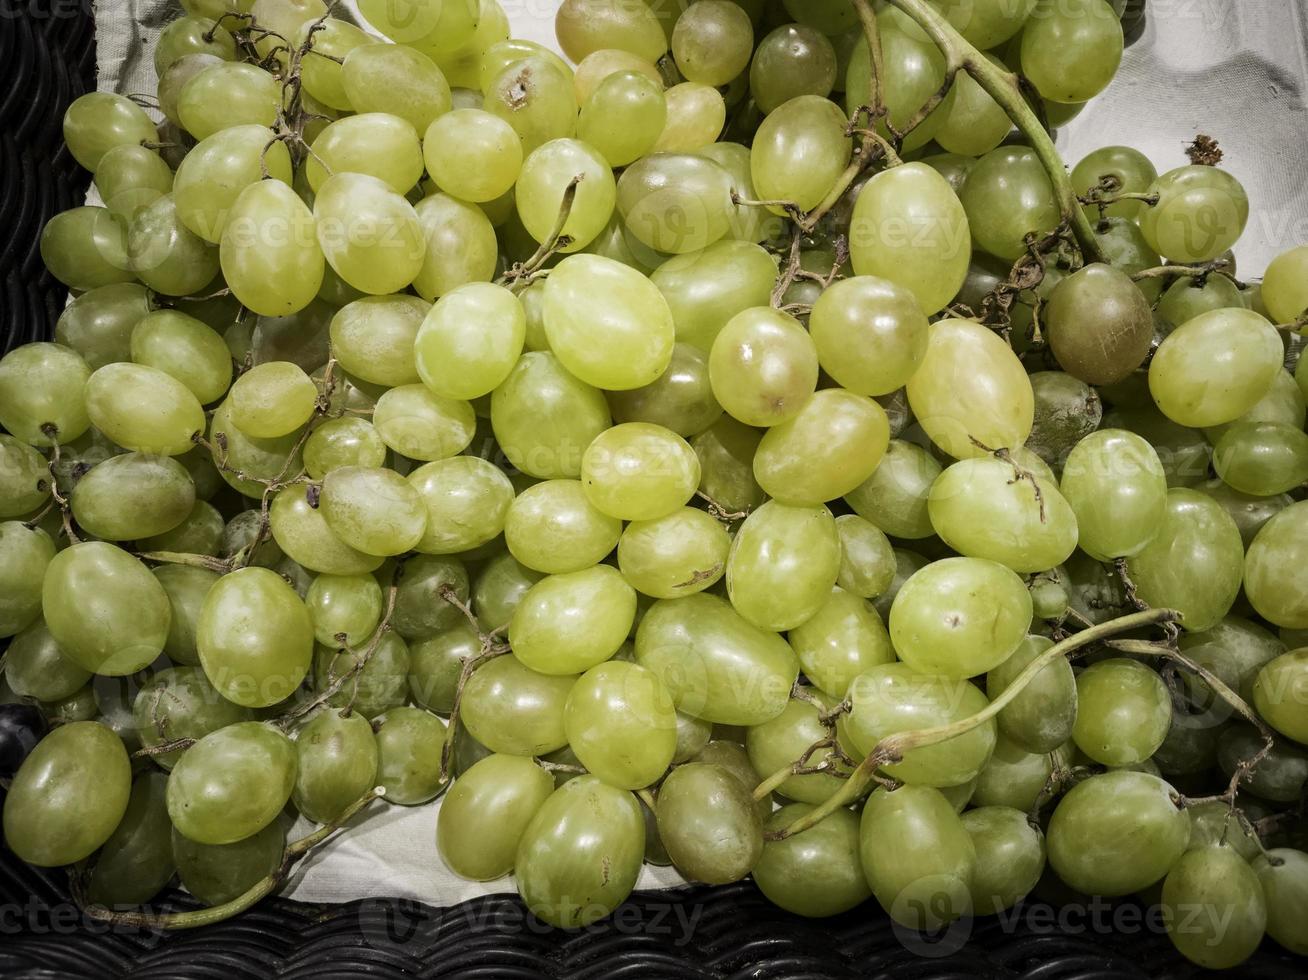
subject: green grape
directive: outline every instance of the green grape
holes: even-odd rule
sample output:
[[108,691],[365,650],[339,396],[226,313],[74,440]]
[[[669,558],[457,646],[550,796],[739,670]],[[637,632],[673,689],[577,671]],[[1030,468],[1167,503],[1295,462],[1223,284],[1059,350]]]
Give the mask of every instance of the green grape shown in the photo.
[[259,182],[264,174],[288,186],[292,180],[291,158],[285,144],[276,140],[273,130],[261,125],[241,125],[222,130],[204,139],[187,155],[179,166],[172,190],[178,217],[189,231],[210,243],[220,243],[228,221],[237,214],[235,203],[246,188]]
[[582,104],[577,123],[577,135],[601,154],[610,166],[617,167],[633,164],[651,150],[663,131],[667,121],[667,105],[660,80],[635,71],[623,71],[607,74]]
[[876,174],[859,193],[851,221],[849,244],[853,270],[860,276],[871,276],[886,280],[912,293],[923,312],[929,315],[941,310],[954,298],[965,279],[971,255],[969,218],[954,191],[938,173],[923,163],[912,163]]
[[1289,491],[1308,481],[1308,437],[1301,428],[1276,422],[1240,422],[1232,426],[1216,444],[1213,461],[1214,467],[1221,479],[1235,490],[1259,497],[1271,496]]
[[845,497],[855,512],[888,534],[898,538],[915,539],[929,537],[935,533],[928,512],[929,490],[943,469],[929,451],[913,443],[895,439],[890,441],[881,463],[866,481]]
[[618,546],[618,564],[624,578],[641,593],[655,598],[668,599],[700,592],[720,580],[725,571],[730,543],[729,534],[716,519],[703,511],[686,507],[661,518],[645,521],[633,521],[622,534]]
[[221,398],[231,384],[232,360],[221,336],[199,320],[176,310],[159,310],[145,314],[130,333],[131,361],[159,370],[181,382],[201,404],[209,404]]
[[[882,93],[889,123],[899,129],[905,128],[932,97],[942,88],[946,75],[945,60],[936,45],[912,19],[896,10],[885,9],[877,14],[881,47]],[[861,36],[854,45],[843,75],[846,107],[851,117],[858,107],[870,101],[872,66],[866,39]],[[952,86],[945,100],[912,130],[903,141],[904,150],[915,150],[927,144],[935,135],[950,112],[955,96]],[[890,136],[884,119],[877,122],[878,132],[884,137]]]
[[1308,402],[1290,373],[1284,370],[1277,373],[1270,387],[1251,409],[1234,422],[1204,429],[1204,434],[1215,447],[1229,430],[1240,423],[1280,423],[1296,429],[1303,429],[1308,410]]
[[[143,746],[150,748],[178,739],[199,739],[229,726],[252,720],[252,710],[227,700],[210,684],[201,668],[192,666],[180,666],[161,670],[142,686],[134,701],[133,710],[134,727]],[[176,749],[171,751],[151,753],[151,759],[164,769],[171,770],[186,749]]]
[[638,801],[631,793],[606,785],[594,776],[580,776],[557,789],[541,804],[523,830],[513,862],[517,888],[530,912],[549,924],[567,928],[584,926],[607,915],[630,895],[639,874],[645,849],[644,821]]
[[662,426],[688,438],[706,430],[722,416],[722,409],[712,392],[706,353],[687,343],[675,343],[669,365],[659,377],[645,386],[621,392],[610,392],[607,399],[617,422],[646,422]]
[[96,722],[82,721],[63,724],[40,741],[23,762],[9,788],[3,809],[3,827],[6,844],[22,862],[42,867],[71,864],[87,858],[109,839],[127,811],[131,792],[131,767],[124,745],[110,729]]
[[1020,31],[1036,6],[1036,0],[929,0],[969,42],[982,50],[992,49],[1011,38]]
[[[1030,753],[1048,753],[1069,742],[1079,715],[1078,686],[1070,665],[1060,658],[1047,665],[999,712],[997,719],[1000,733],[1018,748]],[[986,694],[992,701],[1009,688],[1028,666],[1052,646],[1052,640],[1039,636],[1027,636],[1007,660],[988,671],[986,679]]]
[[840,107],[821,96],[803,95],[790,100],[770,113],[759,128],[753,144],[751,160],[753,184],[763,199],[790,201],[802,211],[808,211],[820,204],[834,186],[849,162],[853,144],[845,131],[849,121]]
[[528,488],[514,499],[508,509],[504,530],[507,545],[514,558],[530,569],[550,574],[577,572],[594,566],[614,549],[622,532],[622,522],[597,509],[587,498],[580,481],[559,479],[546,481]]
[[174,528],[186,518],[195,502],[195,487],[184,467],[171,458],[132,453],[112,457],[94,467],[78,482],[70,498],[72,512],[79,525],[95,537],[111,541],[135,540],[161,534]]
[[667,50],[665,33],[653,11],[645,4],[620,4],[605,0],[565,0],[558,12],[555,23],[559,42],[565,54],[576,63],[593,51],[608,48],[625,50],[638,55],[651,63],[657,61]]
[[1127,274],[1118,268],[1096,262],[1060,280],[1049,295],[1042,320],[1045,336],[1060,365],[1071,375],[1089,384],[1114,384],[1125,379],[1138,368],[1148,353],[1154,336],[1154,321],[1148,300]]
[[1157,313],[1165,321],[1172,324],[1183,324],[1204,313],[1220,309],[1244,307],[1240,291],[1231,278],[1216,273],[1203,281],[1186,278],[1178,279],[1163,295],[1157,306]]
[[373,726],[376,733],[377,755],[376,783],[386,789],[385,800],[390,803],[406,806],[422,805],[435,798],[448,784],[443,778],[441,761],[446,734],[446,724],[435,715],[414,707],[398,706],[391,708],[374,719]]
[[515,656],[501,656],[484,664],[473,673],[465,686],[460,718],[472,737],[492,751],[516,756],[539,756],[563,747],[568,741],[564,723],[564,711],[567,698],[577,678],[573,675],[548,675],[528,668]]
[[90,290],[72,300],[60,315],[56,325],[55,339],[58,343],[75,351],[94,369],[113,362],[131,360],[130,342],[134,327],[151,309],[147,290],[138,283],[116,283]]
[[690,441],[701,464],[701,477],[699,490],[729,512],[748,512],[763,502],[765,496],[753,476],[752,459],[761,437],[758,431],[724,415],[711,427]]
[[1120,18],[1105,0],[1039,0],[1021,36],[1021,70],[1044,98],[1063,104],[1085,102],[1102,92],[1112,80],[1122,59],[1123,33]]
[[167,24],[158,37],[153,58],[156,74],[160,76],[176,61],[188,55],[202,53],[212,55],[224,61],[237,61],[236,44],[231,34],[212,18],[201,16],[183,16]]
[[889,540],[881,530],[869,521],[855,514],[845,514],[836,518],[837,531],[840,537],[842,558],[837,583],[842,589],[864,598],[873,598],[884,594],[893,580],[895,572],[895,557]]
[[272,877],[282,862],[286,843],[285,829],[279,821],[273,821],[257,833],[240,841],[219,845],[201,844],[189,839],[174,829],[171,836],[172,854],[183,886],[205,906],[222,905],[246,893],[264,879]]
[[200,844],[230,844],[253,835],[272,823],[290,798],[296,776],[296,751],[293,743],[275,729],[259,722],[249,721],[230,725],[203,737],[180,757],[169,778],[167,789],[167,810],[178,833]]
[[[480,56],[477,72],[477,82],[473,87],[481,91],[489,90],[497,75],[504,69],[533,57],[542,58],[566,78],[575,81],[573,67],[550,48],[531,40],[505,37],[486,47]],[[617,52],[638,61],[638,57],[627,52]],[[583,101],[578,87],[578,105]]]
[[694,153],[714,142],[723,130],[726,120],[726,106],[724,98],[716,88],[693,82],[683,82],[668,89],[665,93],[667,112],[667,122],[653,149],[655,153]]
[[1045,846],[1043,833],[1029,822],[1027,813],[1010,807],[987,806],[970,810],[962,815],[961,820],[976,850],[976,861],[970,886],[972,905],[975,911],[983,914],[998,913],[1014,906],[1029,894],[1038,882],[1045,867]]
[[777,273],[775,262],[763,248],[752,243],[729,240],[715,243],[700,251],[674,256],[654,271],[650,278],[659,289],[671,310],[678,340],[708,353],[717,335],[732,318],[748,309],[768,306]]
[[700,763],[693,763],[677,767],[661,785],[655,810],[659,836],[673,864],[688,878],[710,884],[723,884],[739,880],[749,873],[761,858],[763,848],[762,825],[748,788],[724,767]]
[[932,441],[951,456],[960,459],[982,456],[997,448],[1022,446],[1031,430],[1034,417],[1034,394],[1022,364],[999,336],[974,321],[948,319],[935,322],[929,330],[927,354],[906,388],[912,412]]
[[353,376],[370,383],[390,387],[413,384],[421,379],[415,361],[415,339],[432,305],[417,297],[400,294],[383,296],[364,296],[342,307],[331,320],[330,330],[332,353],[343,368]]
[[[157,94],[160,110],[168,122],[180,130],[182,126],[179,111],[180,94],[186,83],[208,67],[223,63],[223,59],[211,54],[198,53],[185,55],[173,62],[159,78]],[[143,138],[153,141],[159,137],[155,134]],[[127,145],[140,145],[134,142]]]
[[136,276],[127,249],[126,224],[105,208],[86,206],[67,210],[53,216],[42,230],[40,241],[41,260],[54,277],[72,289],[82,291],[134,280]]
[[[773,212],[765,205],[752,203],[757,197],[752,180],[752,155],[749,148],[737,143],[712,143],[693,150],[695,154],[716,162],[727,171],[732,180],[732,188],[741,202],[732,204],[728,238],[751,243],[768,241],[783,232],[787,221]],[[746,305],[766,305],[753,303]]]
[[444,593],[450,589],[461,602],[466,602],[469,594],[469,582],[466,568],[457,559],[440,556],[418,555],[406,560],[404,574],[399,583],[395,609],[391,622],[395,630],[407,640],[425,639],[450,628],[465,619],[460,610],[449,602]]
[[346,100],[355,111],[362,114],[380,112],[391,113],[409,122],[419,134],[424,133],[434,120],[451,109],[450,85],[437,65],[424,52],[405,45],[365,44],[349,50],[341,67],[340,79]]
[[313,142],[312,153],[305,161],[304,176],[313,192],[318,193],[331,174],[346,172],[370,175],[380,180],[396,193],[404,196],[423,175],[424,163],[418,132],[409,121],[388,112],[369,112],[345,117],[328,124]]
[[379,467],[384,463],[386,446],[370,422],[358,418],[345,417],[329,420],[316,427],[304,445],[303,454],[306,471],[311,478],[321,480],[330,470],[346,466]]
[[50,498],[50,475],[45,458],[30,446],[8,435],[0,434],[0,520],[25,516],[35,510]]
[[[935,141],[947,151],[969,157],[980,157],[999,146],[1012,129],[1013,124],[1006,111],[967,72],[958,75],[954,83],[953,98],[935,135]],[[997,68],[1004,70],[1004,64],[992,54],[985,54],[986,59]]]
[[632,790],[648,786],[663,776],[673,759],[677,745],[677,719],[669,693],[654,673],[634,663],[615,662],[601,664],[586,671],[572,686],[564,708],[564,724],[569,744],[585,768],[609,785]]
[[105,843],[93,867],[87,887],[87,897],[93,902],[110,907],[144,904],[149,901],[168,884],[176,869],[172,851],[172,832],[165,801],[166,776],[157,772],[146,772],[133,782],[129,801],[121,821]]
[[169,295],[182,296],[197,292],[209,283],[219,271],[219,252],[212,245],[193,233],[182,224],[173,195],[164,195],[138,212],[128,229],[126,244],[129,266],[145,285],[157,292]]
[[413,643],[410,648],[408,684],[411,697],[419,706],[438,714],[452,713],[459,678],[465,662],[478,656],[481,651],[480,634],[465,622],[429,638]]
[[1073,787],[1058,804],[1047,828],[1049,864],[1066,885],[1086,894],[1114,897],[1138,891],[1162,879],[1185,850],[1191,829],[1188,815],[1173,802],[1174,789],[1159,777],[1131,770],[1115,770],[1091,777]]
[[1304,931],[1305,914],[1308,910],[1308,853],[1290,848],[1276,848],[1266,852],[1266,856],[1254,862],[1254,869],[1262,886],[1267,913],[1266,932],[1281,946],[1293,953],[1304,955],[1308,950],[1308,939]]
[[386,556],[402,554],[413,549],[423,539],[427,525],[427,507],[418,490],[396,472],[384,468],[342,467],[332,471],[323,479],[320,506],[329,528],[349,546],[367,554]]
[[635,592],[612,566],[600,565],[586,570],[549,576],[531,588],[515,610],[507,631],[515,656],[530,669],[553,675],[576,674],[609,659],[629,635],[635,616]]
[[[830,737],[820,715],[835,705],[837,699],[824,697],[808,689],[805,694],[813,701],[792,699],[778,717],[747,729],[745,743],[751,765],[757,772],[771,774],[790,766],[814,744]],[[805,764],[813,766],[826,765],[835,768],[836,773],[816,773],[791,776],[775,789],[781,795],[792,800],[814,804],[823,802],[842,786],[842,775],[848,772],[849,766],[841,763],[837,754],[829,749],[812,752]]]
[[896,922],[913,929],[935,929],[972,911],[971,889],[977,861],[976,848],[967,829],[941,791],[929,787],[908,785],[892,791],[877,789],[865,804],[860,825],[860,854],[863,871],[879,904]]
[[[688,152],[694,146],[673,152],[663,148],[629,166],[618,181],[616,207],[628,230],[641,243],[660,252],[683,254],[706,249],[729,233],[733,211],[731,174],[714,160]],[[669,126],[674,123],[673,106],[668,105]]]
[[1215,846],[1190,851],[1182,855],[1167,875],[1162,887],[1162,908],[1167,916],[1168,934],[1176,948],[1188,959],[1205,968],[1226,969],[1239,965],[1253,954],[1263,937],[1268,917],[1268,907],[1259,877],[1242,856],[1231,847]]
[[1011,807],[1026,813],[1031,811],[1046,794],[1053,771],[1053,754],[1029,752],[1007,738],[1001,730],[996,742],[994,753],[977,778],[971,801],[974,806],[988,807],[995,806]]
[[[1145,194],[1158,175],[1149,158],[1134,148],[1123,146],[1107,146],[1091,152],[1076,165],[1071,174],[1073,187],[1078,195],[1084,196],[1092,189],[1100,186],[1105,177],[1110,178],[1115,187],[1105,193],[1109,196],[1124,193]],[[1107,206],[1104,214],[1111,218],[1137,219],[1148,209],[1144,200],[1122,200]],[[1087,216],[1094,220],[1100,217],[1100,209],[1093,205],[1083,205]]]
[[[917,672],[905,663],[887,663],[867,669],[850,683],[847,696],[853,706],[846,720],[847,735],[858,752],[869,753],[887,736],[959,721],[984,709],[989,701],[976,686],[965,680]],[[997,739],[994,720],[988,720],[970,731],[936,744],[910,749],[901,762],[885,766],[884,771],[895,779],[921,786],[952,786],[971,780],[985,767]]]
[[385,294],[402,290],[427,271],[424,265],[427,247],[424,224],[410,204],[377,177],[359,173],[337,173],[322,183],[315,198],[313,212],[318,241],[326,260],[346,283],[366,293]]
[[[512,126],[503,119],[481,109],[458,109],[439,116],[426,129],[423,150],[427,170],[438,186],[461,200],[477,202],[492,201],[509,191],[517,179],[523,163],[522,144]],[[371,51],[377,48],[364,48],[360,51]]]
[[158,141],[156,126],[138,105],[126,97],[115,93],[95,91],[80,96],[70,104],[63,117],[62,128],[64,140],[76,161],[87,170],[94,172],[98,167],[104,154],[115,147]]
[[[801,834],[777,841],[765,841],[762,854],[752,872],[755,883],[770,901],[789,912],[808,917],[824,917],[840,914],[860,904],[872,894],[860,865],[858,816],[841,808]],[[766,830],[779,830],[814,810],[810,804],[794,803],[781,808],[767,820]]]
[[786,24],[773,30],[759,41],[750,65],[750,92],[760,110],[768,114],[790,99],[803,95],[828,96],[837,81],[837,54],[830,40],[815,28],[801,24]]
[[928,499],[928,513],[934,529],[949,546],[964,555],[998,562],[1016,571],[1030,573],[1052,568],[1066,560],[1077,547],[1078,523],[1075,513],[1053,480],[1047,480],[1015,464],[993,457],[960,460],[944,470],[932,485]]
[[502,877],[513,870],[517,850],[529,823],[554,791],[554,780],[532,759],[496,754],[482,759],[461,775],[442,802],[437,821],[436,842],[441,858],[454,873],[471,880],[488,881]]
[[423,320],[412,344],[411,360],[416,360],[416,372],[434,393],[444,398],[471,399],[487,395],[507,378],[521,354],[526,333],[526,316],[521,303],[509,289],[494,284],[470,283],[448,293],[440,299]]
[[299,432],[275,439],[259,439],[247,436],[230,423],[230,401],[223,401],[215,411],[210,426],[209,438],[213,460],[225,463],[220,473],[223,480],[246,496],[258,499],[263,493],[267,483],[276,482],[278,478],[294,472],[299,463],[296,448]]
[[582,455],[580,478],[588,500],[603,513],[625,520],[654,520],[672,513],[687,503],[693,495],[701,474],[698,459],[686,441],[663,427],[645,423],[625,423],[603,431],[590,444]]
[[814,391],[817,382],[818,360],[815,345],[798,320],[783,312],[767,307],[754,307],[737,314],[721,329],[713,343],[709,363],[714,394],[729,414],[748,425],[771,426],[794,418]]
[[1172,421],[1150,404],[1136,408],[1118,408],[1107,414],[1103,421],[1106,428],[1124,429],[1141,436],[1154,447],[1167,477],[1169,487],[1193,487],[1208,480],[1211,448],[1200,432]]
[[677,20],[671,39],[671,48],[677,67],[683,76],[690,81],[712,86],[727,85],[748,67],[754,45],[753,25],[747,13],[737,5],[725,0],[707,0],[700,5],[687,8]]
[[712,723],[692,716],[683,712],[675,711],[677,735],[673,762],[678,764],[690,761],[700,755],[709,743],[712,737],[714,727]]
[[674,327],[670,309],[655,286],[637,272],[613,260],[593,255],[578,255],[567,258],[555,268],[546,283],[544,295],[544,323],[550,347],[563,366],[585,383],[612,390],[626,390],[645,386],[658,379],[669,366],[674,343]]
[[[573,78],[577,103],[584,107],[598,89],[612,76],[630,72],[640,75],[657,84],[657,91],[662,92],[664,85],[663,77],[654,62],[648,61],[633,53],[615,48],[603,48],[592,52],[580,61],[576,66]],[[509,41],[504,47],[531,43],[519,41]],[[537,52],[524,50],[529,55]]]
[[138,144],[127,144],[114,147],[105,153],[96,169],[94,180],[97,191],[111,213],[129,223],[141,209],[173,190],[174,175],[171,169],[155,151]]
[[263,316],[285,316],[303,310],[313,300],[323,282],[324,254],[317,240],[314,215],[290,187],[278,180],[253,182],[243,190],[232,205],[220,244],[219,254],[223,277],[242,305]]
[[388,390],[378,400],[372,419],[375,430],[385,445],[408,459],[430,461],[448,458],[461,452],[470,445],[475,433],[475,411],[468,402],[442,398],[434,394],[422,384],[411,384]]
[[1228,172],[1216,167],[1192,165],[1178,168],[1159,176],[1149,187],[1147,193],[1158,196],[1158,203],[1140,214],[1141,229],[1150,246],[1162,256],[1176,263],[1203,263],[1219,257],[1239,239],[1248,220],[1249,206],[1247,194],[1238,180]]
[[491,403],[491,418],[496,438],[508,459],[516,468],[531,476],[543,479],[577,477],[581,471],[582,453],[600,433],[607,429],[610,421],[608,407],[598,391],[567,372],[554,355],[546,352],[530,352],[521,357],[504,383],[493,392]]
[[1223,847],[1240,855],[1243,860],[1252,864],[1262,854],[1258,839],[1241,825],[1235,813],[1220,800],[1190,806],[1186,808],[1191,822],[1191,833],[1188,851],[1217,847]]
[[1308,649],[1301,649],[1281,655],[1261,668],[1253,687],[1253,702],[1260,715],[1277,731],[1302,744],[1308,745],[1308,721],[1302,708],[1308,700]]
[[313,629],[308,612],[297,593],[278,575],[268,569],[248,567],[223,576],[207,593],[196,627],[196,646],[206,675],[223,696],[236,703],[251,707],[265,707],[278,703],[294,691],[308,672],[312,653]]
[[797,657],[781,637],[747,623],[725,600],[705,592],[680,598],[660,600],[649,609],[638,626],[635,645],[637,662],[655,672],[668,688],[678,709],[699,718],[724,724],[758,725],[783,711],[800,666]]
[[274,439],[297,431],[313,416],[318,400],[318,388],[305,372],[294,363],[273,361],[258,365],[243,373],[232,385],[227,403],[231,422],[248,436],[260,439]]
[[374,786],[378,769],[378,745],[368,719],[359,713],[344,715],[334,710],[324,710],[315,715],[298,734],[295,745],[297,759],[296,780],[292,798],[297,809],[308,819],[318,823],[328,823],[338,818],[344,810]]
[[381,587],[373,576],[366,574],[344,576],[325,574],[315,577],[304,599],[316,642],[327,645],[359,646],[369,639],[381,618],[383,604]]
[[180,90],[177,101],[177,112],[182,128],[198,141],[226,129],[246,125],[270,127],[275,123],[281,104],[281,85],[272,74],[254,65],[236,61],[222,61],[204,68],[184,83]]
[[[525,228],[532,238],[543,245],[555,244],[560,252],[575,252],[586,246],[603,231],[614,211],[617,191],[610,166],[598,150],[586,143],[572,139],[555,139],[531,151],[523,163],[515,188],[517,212]],[[571,207],[556,240],[555,235],[562,204],[569,187],[573,187]]]
[[927,349],[928,325],[915,296],[905,287],[875,276],[861,275],[839,281],[823,291],[810,314],[809,327],[823,369],[845,388],[862,395],[885,395],[902,388],[920,365]]
[[503,67],[485,87],[484,110],[508,123],[518,135],[525,155],[552,139],[570,137],[575,130],[578,108],[572,79],[551,60],[545,56],[534,55]]
[[415,210],[425,243],[425,254],[413,283],[414,291],[430,302],[468,282],[489,282],[494,275],[497,258],[497,247],[494,228],[481,209],[474,205],[443,194],[434,194],[420,201]]
[[[50,559],[42,581],[40,607],[44,612],[47,626],[65,653],[83,668],[94,673],[115,676],[131,674],[152,662],[163,648],[170,618],[169,600],[160,584],[139,561],[118,547],[104,542],[86,542],[68,547]],[[36,556],[13,554],[14,562],[31,562]],[[42,550],[49,547],[48,538],[39,547],[26,550]],[[33,616],[17,625],[25,626]]]
[[727,561],[726,584],[731,603],[739,614],[760,629],[783,631],[797,627],[815,615],[827,601],[840,569],[840,543],[833,516],[824,506],[793,506],[770,500],[752,513],[736,532]]
[[1020,577],[1000,563],[976,558],[950,558],[935,562],[912,576],[899,591],[891,610],[888,627],[897,655],[918,672],[958,679],[979,675],[1003,663],[1018,648],[1031,621],[1031,597]]
[[1073,733],[1078,748],[1096,762],[1112,767],[1132,766],[1149,759],[1166,738],[1172,719],[1171,699],[1165,684],[1157,673],[1139,662],[1123,658],[1112,658],[1089,665],[1076,679],[1078,711]]
[[1067,458],[1063,471],[1061,491],[1077,517],[1080,547],[1093,557],[1104,560],[1130,556],[1139,553],[1158,534],[1166,504],[1167,485],[1165,472],[1156,452],[1142,437],[1120,429],[1103,429],[1088,436],[1076,444]]
[[1282,253],[1267,266],[1262,282],[1261,296],[1269,315],[1276,323],[1290,323],[1299,318],[1308,308],[1308,293],[1303,285],[1308,278],[1308,246],[1300,246]]
[[961,196],[970,226],[974,244],[979,248],[1004,260],[1014,261],[1026,252],[1025,237],[1028,233],[1041,234],[1052,229],[1058,222],[1058,210],[1049,179],[1033,150],[1025,147],[998,147],[984,156],[970,172]]
[[317,100],[334,109],[351,110],[355,108],[350,102],[344,85],[343,60],[351,52],[360,47],[378,43],[376,37],[341,19],[327,17],[304,23],[292,36],[292,48],[310,44],[309,50],[300,62],[301,78],[304,91]]
[[1157,534],[1141,551],[1127,560],[1127,571],[1141,600],[1155,607],[1176,609],[1182,613],[1184,627],[1191,631],[1205,630],[1215,625],[1230,609],[1240,589],[1242,568],[1240,557],[1243,547],[1238,528],[1222,507],[1208,496],[1192,490],[1173,489],[1168,492],[1167,503]]
[[408,479],[426,507],[427,523],[424,535],[415,547],[418,551],[435,554],[453,554],[479,547],[492,541],[505,530],[506,519],[514,499],[513,485],[500,469],[493,464],[475,457],[460,456],[432,462],[413,471]]
[[172,610],[163,651],[175,662],[181,664],[198,665],[200,661],[196,645],[196,627],[205,598],[219,575],[207,569],[183,565],[161,565],[151,572],[165,590]]
[[[0,637],[12,636],[31,624],[41,615],[43,602],[43,582],[55,553],[55,545],[47,533],[39,528],[29,528],[16,520],[0,523],[0,587]],[[69,615],[69,629],[76,627]]]
[[33,698],[45,702],[58,701],[73,695],[91,680],[91,674],[65,653],[40,618],[15,634],[7,650],[5,676],[9,689],[21,697]]

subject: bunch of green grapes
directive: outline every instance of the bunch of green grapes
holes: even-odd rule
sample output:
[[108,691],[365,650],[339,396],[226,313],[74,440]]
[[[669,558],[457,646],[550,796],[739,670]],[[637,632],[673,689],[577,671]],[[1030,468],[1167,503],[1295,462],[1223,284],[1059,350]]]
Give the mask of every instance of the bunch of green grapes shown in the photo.
[[[1308,245],[1283,253],[1253,285],[1238,281],[1232,255],[1251,205],[1205,140],[1190,164],[1163,171],[1132,147],[1105,146],[1066,171],[1046,133],[1111,84],[1123,54],[1122,3],[1095,0],[715,0],[562,0],[556,52],[515,38],[497,0],[361,2],[362,25],[332,16],[321,0],[187,0],[155,48],[158,111],[109,92],[79,97],[63,121],[69,150],[94,176],[100,202],[55,216],[39,243],[48,269],[74,292],[51,341],[20,346],[0,358],[0,630],[8,640],[0,731],[6,845],[36,866],[87,863],[90,901],[113,908],[146,902],[176,876],[202,903],[235,913],[280,884],[291,859],[367,805],[439,806],[434,845],[455,875],[486,882],[510,875],[531,912],[550,924],[578,927],[609,915],[653,863],[706,883],[752,878],[771,901],[802,916],[831,916],[874,897],[901,925],[922,929],[1019,904],[1048,869],[1074,892],[1162,902],[1179,952],[1205,967],[1238,966],[1266,936],[1308,954],[1308,433],[1308,376],[1284,341],[1308,326]],[[285,808],[326,830],[287,852]]]

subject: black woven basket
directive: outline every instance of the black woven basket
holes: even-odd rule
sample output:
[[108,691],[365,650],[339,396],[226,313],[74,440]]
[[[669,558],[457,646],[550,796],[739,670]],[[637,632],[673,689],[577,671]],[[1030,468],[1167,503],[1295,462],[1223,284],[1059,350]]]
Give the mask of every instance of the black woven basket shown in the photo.
[[[442,909],[402,900],[368,900],[336,905],[313,905],[271,898],[237,919],[191,932],[168,934],[108,926],[85,919],[70,899],[64,873],[30,868],[0,846],[0,978],[129,978],[140,980],[368,977],[603,978],[906,978],[1029,978],[1041,980],[1190,977],[1201,974],[1177,955],[1156,920],[1137,904],[1058,906],[1034,898],[1010,915],[956,923],[939,936],[925,936],[896,927],[871,900],[852,912],[827,920],[805,920],[772,907],[751,884],[636,894],[609,919],[576,933],[552,929],[533,919],[515,896],[494,896]],[[5,349],[50,336],[67,292],[44,269],[38,250],[40,228],[51,215],[79,203],[89,181],[62,144],[60,122],[67,103],[95,84],[94,32],[89,13],[54,0],[0,0],[0,329]],[[1269,943],[1238,975],[1279,980],[1304,977],[1303,965]],[[156,901],[157,911],[195,908],[189,896],[172,890]]]

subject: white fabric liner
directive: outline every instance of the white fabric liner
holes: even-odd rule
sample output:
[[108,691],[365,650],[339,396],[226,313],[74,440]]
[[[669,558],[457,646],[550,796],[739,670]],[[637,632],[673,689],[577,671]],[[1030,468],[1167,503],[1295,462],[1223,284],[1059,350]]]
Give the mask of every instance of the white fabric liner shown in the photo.
[[[1218,138],[1225,152],[1223,166],[1240,179],[1250,195],[1251,211],[1248,227],[1236,250],[1240,275],[1257,279],[1271,259],[1288,248],[1308,242],[1308,120],[1308,4],[1292,0],[1150,0],[1146,34],[1128,49],[1112,86],[1058,133],[1057,146],[1070,165],[1104,144],[1130,144],[1148,155],[1161,172],[1186,163],[1184,148],[1200,131]],[[438,802],[414,808],[376,804],[354,825],[314,851],[296,870],[283,894],[305,902],[339,902],[353,899],[390,897],[447,906],[481,895],[514,891],[510,878],[487,883],[467,882],[448,871],[434,848]],[[104,0],[96,4],[98,88],[121,93],[153,92],[158,84],[152,61],[155,40],[163,25],[183,13],[175,0]],[[561,0],[501,0],[513,24],[513,34],[557,49],[552,17]],[[670,887],[684,882],[672,869],[645,867],[638,888]],[[362,23],[352,0],[343,0],[335,14]],[[293,840],[313,828],[303,819],[289,832]]]

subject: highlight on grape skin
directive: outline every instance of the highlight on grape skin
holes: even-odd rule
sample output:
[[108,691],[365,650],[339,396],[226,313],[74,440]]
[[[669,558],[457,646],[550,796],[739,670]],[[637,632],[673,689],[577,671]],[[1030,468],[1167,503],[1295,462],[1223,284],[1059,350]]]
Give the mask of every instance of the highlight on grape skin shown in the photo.
[[[91,92],[68,107],[63,135],[104,201],[55,216],[38,242],[47,270],[75,294],[50,339],[0,357],[0,636],[7,639],[0,729],[6,844],[37,867],[85,863],[87,915],[172,929],[231,918],[278,889],[309,849],[390,807],[428,808],[436,853],[455,876],[516,888],[535,917],[568,929],[604,920],[657,865],[704,884],[752,879],[767,899],[800,917],[827,918],[874,899],[905,937],[1022,906],[1044,878],[1084,896],[1141,898],[1182,955],[1203,968],[1239,968],[1264,942],[1308,956],[1308,376],[1295,341],[1308,327],[1308,245],[1292,241],[1261,275],[1233,259],[1258,207],[1223,161],[1218,132],[1163,160],[1110,144],[1065,165],[1049,133],[1114,82],[1139,5],[1118,0],[696,0],[563,0],[555,6],[558,50],[511,37],[513,6],[490,0],[361,0],[359,24],[317,0],[186,0],[154,48],[155,99]],[[202,903],[196,912],[134,913],[176,880]],[[288,841],[287,806],[311,828]]]

